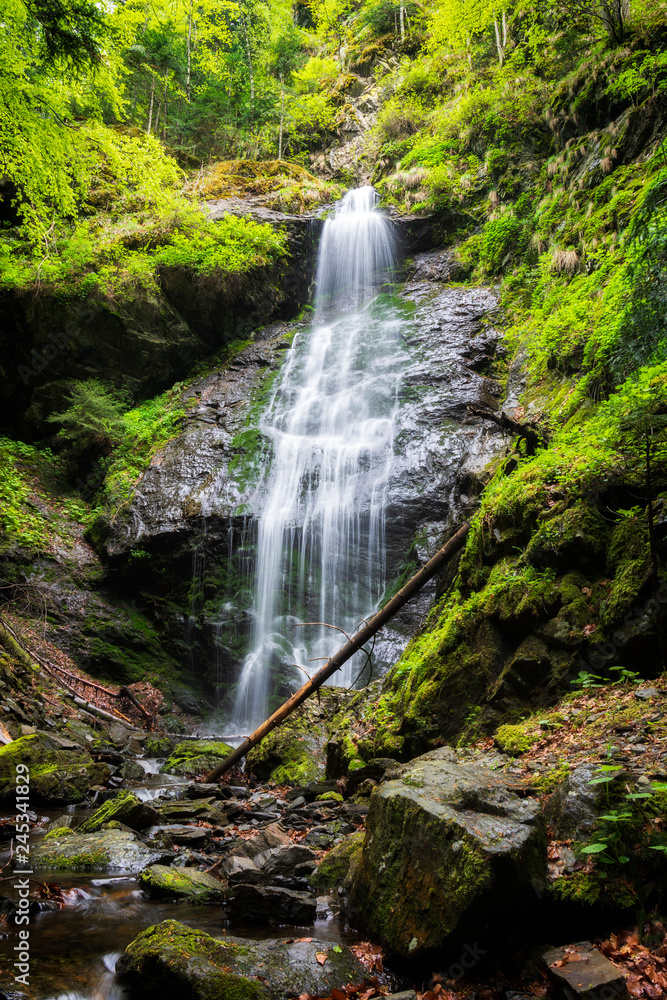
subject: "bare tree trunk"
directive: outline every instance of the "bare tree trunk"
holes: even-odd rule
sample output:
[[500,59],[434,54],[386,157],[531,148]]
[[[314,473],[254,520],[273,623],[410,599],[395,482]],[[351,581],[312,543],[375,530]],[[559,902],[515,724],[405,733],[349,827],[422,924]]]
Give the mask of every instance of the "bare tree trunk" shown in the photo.
[[405,38],[405,9],[403,4],[401,3],[399,7],[400,38],[401,42],[403,42]]
[[168,89],[169,69],[165,70],[164,90],[164,94],[163,101],[164,105],[163,136],[163,140],[166,141],[167,135],[167,99]]
[[499,24],[498,23],[497,17],[494,17],[494,28],[497,52],[500,66],[503,67],[504,57],[504,49],[502,43]]
[[186,90],[186,98],[188,103],[190,103],[191,97],[191,47],[192,49],[193,5],[192,0],[190,0],[188,19],[187,50]]
[[254,103],[255,97],[255,91],[254,72],[251,48],[246,16],[244,15],[242,19],[248,64],[250,81],[250,94],[251,102]]
[[278,161],[282,160],[283,139],[284,117],[284,105],[285,99],[283,78],[282,73],[280,77],[281,87],[281,103],[280,120],[279,133],[278,156]]
[[153,73],[151,73],[151,88],[150,99],[149,114],[147,128],[147,134],[151,133],[154,100],[155,82],[155,77]]

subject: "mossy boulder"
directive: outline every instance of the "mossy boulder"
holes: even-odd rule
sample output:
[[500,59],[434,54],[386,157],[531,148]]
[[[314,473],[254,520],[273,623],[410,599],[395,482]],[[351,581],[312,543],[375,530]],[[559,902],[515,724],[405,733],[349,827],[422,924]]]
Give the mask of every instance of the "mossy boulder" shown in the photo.
[[365,831],[359,831],[349,835],[339,844],[334,847],[322,860],[310,880],[312,886],[316,889],[342,889],[344,894],[348,893],[360,861],[365,835]]
[[204,773],[212,769],[233,752],[233,748],[224,742],[203,739],[183,741],[177,744],[171,752],[162,768],[162,772],[177,775],[196,775]]
[[160,848],[154,848],[140,842],[132,831],[107,826],[104,830],[86,834],[73,833],[69,830],[55,832],[56,836],[46,838],[34,846],[31,852],[31,863],[34,871],[122,871],[128,874],[136,874],[147,866],[166,859],[170,860],[173,854]]
[[99,830],[108,823],[117,822],[138,831],[143,830],[160,821],[160,814],[150,805],[139,800],[135,794],[127,793],[106,802],[101,806],[77,828],[77,833],[92,833]]
[[105,763],[95,763],[83,748],[72,742],[54,735],[39,732],[31,735],[23,736],[0,748],[0,800],[13,800],[15,796],[16,780],[16,764],[28,765],[30,776],[30,792],[32,801],[51,803],[74,803],[82,801],[93,785],[104,784],[110,777],[110,769]]
[[229,896],[229,890],[225,884],[207,873],[191,868],[180,868],[156,864],[144,869],[140,874],[138,879],[142,888],[149,896],[157,898],[179,899],[192,904],[200,904],[222,902]]
[[[144,930],[128,947],[116,964],[116,972],[130,996],[148,1000],[161,1000],[166,994],[176,995],[183,1000],[284,1000],[304,993],[325,997],[349,984],[362,982],[366,975],[364,968],[347,947],[334,950],[330,943],[313,939],[289,942],[284,940],[248,941],[231,938],[220,941],[200,930],[194,930],[174,920],[168,920]],[[327,955],[323,966],[317,960],[317,953]]]
[[396,955],[415,958],[444,945],[450,935],[497,910],[498,919],[511,920],[511,910],[534,901],[536,890],[541,890],[546,872],[546,831],[538,800],[517,795],[520,788],[506,774],[481,765],[464,764],[453,749],[445,747],[426,754],[401,768],[401,776],[380,785],[372,797],[361,858],[352,881],[350,903],[356,923]]
[[281,784],[305,785],[323,778],[325,773],[325,759],[318,740],[305,715],[287,719],[284,725],[272,732],[258,745],[250,751],[246,758],[249,769],[261,780],[271,780]]

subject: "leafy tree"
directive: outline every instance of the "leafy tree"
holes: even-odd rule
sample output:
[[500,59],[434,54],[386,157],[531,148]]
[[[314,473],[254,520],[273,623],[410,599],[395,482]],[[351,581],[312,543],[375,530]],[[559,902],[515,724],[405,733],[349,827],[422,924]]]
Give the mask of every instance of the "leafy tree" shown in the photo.
[[109,455],[117,444],[122,440],[124,428],[122,413],[122,405],[116,394],[100,380],[92,379],[75,383],[67,400],[68,405],[66,409],[49,417],[49,421],[60,425],[58,438],[64,442],[71,456],[79,459],[91,453]]

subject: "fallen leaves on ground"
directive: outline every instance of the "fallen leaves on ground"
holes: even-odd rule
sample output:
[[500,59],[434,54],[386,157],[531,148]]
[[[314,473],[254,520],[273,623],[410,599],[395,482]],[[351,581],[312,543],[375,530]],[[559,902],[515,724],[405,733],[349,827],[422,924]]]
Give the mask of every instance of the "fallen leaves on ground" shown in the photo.
[[[387,996],[391,991],[389,987],[380,983],[376,978],[369,978],[358,984],[348,984],[341,988],[333,988],[330,994],[325,997],[306,993],[300,995],[298,1000],[371,1000],[371,998],[379,998]],[[440,996],[438,1000],[444,1000]]]
[[383,953],[379,946],[367,941],[364,941],[352,946],[351,950],[360,963],[370,971],[383,971]]
[[644,926],[643,930],[645,939],[655,939],[661,942],[651,949],[641,943],[638,928],[613,934],[599,946],[600,951],[608,958],[625,974],[628,991],[635,997],[645,997],[653,1000],[667,995],[667,934],[663,924],[655,921]]

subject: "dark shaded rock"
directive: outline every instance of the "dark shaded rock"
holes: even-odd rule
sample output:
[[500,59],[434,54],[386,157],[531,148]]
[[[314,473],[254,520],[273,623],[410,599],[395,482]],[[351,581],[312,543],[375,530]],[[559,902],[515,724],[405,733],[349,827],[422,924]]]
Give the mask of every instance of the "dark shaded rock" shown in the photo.
[[230,911],[234,919],[241,921],[283,923],[299,925],[310,925],[315,919],[317,907],[315,898],[309,894],[271,885],[267,886],[253,885],[245,883],[234,886],[233,895],[230,901]]
[[207,822],[219,826],[227,825],[226,814],[212,798],[195,798],[169,800],[159,805],[159,816],[168,823],[182,823],[195,820]]
[[568,1000],[624,1000],[630,998],[623,973],[604,956],[589,941],[553,949],[544,954],[543,958],[551,978]]
[[171,866],[153,865],[139,873],[138,880],[143,890],[151,897],[159,898],[182,899],[190,903],[200,904],[224,901],[229,895],[229,891],[225,884],[205,872],[192,868],[176,868]]
[[510,910],[535,899],[535,891],[542,888],[546,870],[546,844],[545,825],[538,801],[517,795],[518,785],[501,772],[478,765],[463,764],[454,750],[444,748],[430,752],[402,767],[400,777],[382,784],[372,796],[361,859],[353,880],[350,900],[357,922],[394,954],[412,958],[443,945],[449,935],[477,910],[502,913],[504,921],[510,918]]
[[173,843],[178,844],[192,846],[198,846],[205,845],[211,837],[212,831],[210,828],[187,824],[176,824],[162,825],[161,824],[152,826],[145,831],[146,836],[152,838],[159,838],[161,834],[169,838]]
[[601,791],[599,786],[589,784],[598,771],[596,765],[585,764],[573,770],[551,795],[545,806],[545,814],[556,839],[564,839],[573,838],[577,840],[586,840],[595,828],[600,810]]
[[255,857],[255,863],[261,870],[269,876],[292,876],[297,866],[309,864],[314,867],[317,863],[317,856],[305,846],[299,845],[275,847],[266,852]]
[[276,847],[292,847],[293,843],[280,824],[275,823],[261,831],[254,837],[239,842],[229,853],[228,857],[241,857],[253,859]]
[[[287,1000],[304,992],[317,996],[328,996],[335,987],[339,989],[350,982],[361,983],[366,975],[366,970],[346,946],[335,951],[329,943],[317,940],[290,942],[284,940],[246,941],[229,937],[220,942],[205,933],[170,920],[146,929],[128,946],[116,965],[116,971],[131,996],[143,1000],[163,1000],[166,995],[178,996],[184,1000],[209,1000],[213,997],[231,997],[235,1000]],[[327,955],[323,966],[315,960],[318,953]]]

